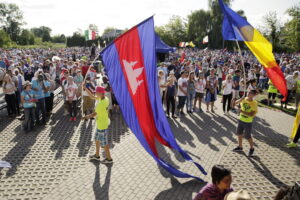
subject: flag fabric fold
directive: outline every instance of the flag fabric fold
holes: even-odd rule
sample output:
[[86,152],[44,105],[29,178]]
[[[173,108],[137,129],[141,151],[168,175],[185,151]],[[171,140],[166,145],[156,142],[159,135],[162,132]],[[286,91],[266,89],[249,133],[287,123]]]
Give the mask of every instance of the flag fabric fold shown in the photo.
[[293,140],[296,135],[300,122],[300,107],[299,105],[297,112],[294,122],[291,136],[290,138]]
[[196,46],[191,40],[188,45],[193,48]]
[[269,78],[270,78],[274,85],[278,90],[284,97],[283,102],[287,96],[287,92],[286,81],[282,72],[279,66],[276,62],[275,58],[272,52],[272,44],[259,33],[259,31],[254,28],[242,17],[231,9],[221,0],[219,0],[219,4],[221,9],[223,13],[222,36],[223,36],[224,40],[231,40],[244,41],[245,43],[261,64],[266,71]]
[[203,39],[202,43],[205,44],[207,44],[209,41],[208,35],[207,37],[206,35]]
[[129,128],[130,128],[146,151],[154,158],[159,165],[175,176],[183,178],[194,178],[202,181],[200,178],[181,171],[172,166],[159,157],[159,153],[156,148],[155,143],[158,142],[177,151],[182,155],[184,159],[193,163],[197,166],[202,173],[206,175],[206,173],[202,166],[192,160],[192,158],[183,150],[178,145],[174,137],[162,107],[157,78],[156,65],[155,42],[154,22],[153,17],[151,17],[131,29],[116,39],[100,53],[116,98],[119,103],[125,120]]

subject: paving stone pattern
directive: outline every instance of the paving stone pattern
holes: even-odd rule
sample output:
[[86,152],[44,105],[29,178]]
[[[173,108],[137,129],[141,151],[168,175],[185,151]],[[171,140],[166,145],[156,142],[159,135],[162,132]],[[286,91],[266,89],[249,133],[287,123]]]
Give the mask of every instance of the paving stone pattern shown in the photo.
[[[205,184],[192,179],[178,179],[172,176],[159,166],[153,160],[144,150],[128,128],[120,115],[114,115],[109,131],[109,141],[114,164],[110,165],[105,165],[98,162],[89,162],[88,156],[94,153],[93,134],[95,121],[86,121],[69,122],[69,117],[63,115],[62,101],[56,105],[54,114],[45,128],[39,126],[36,131],[26,135],[22,133],[19,120],[11,120],[6,117],[4,112],[0,113],[0,131],[1,138],[0,159],[8,161],[13,165],[13,169],[2,169],[0,179],[0,199],[86,199],[128,199],[132,200],[147,199],[170,199],[174,200],[192,199]],[[236,116],[224,116],[221,111],[221,105],[217,103],[218,110],[216,114],[208,113],[198,113],[175,120],[169,120],[175,136],[181,147],[185,150],[210,173],[211,167],[215,164],[222,164],[233,170],[233,189],[245,189],[258,199],[272,199],[279,187],[285,185],[291,185],[296,181],[300,181],[300,148],[290,150],[285,148],[294,118],[283,113],[260,108],[253,129],[256,147],[255,157],[250,159],[246,156],[249,147],[245,141],[245,153],[238,154],[231,151],[236,146],[236,138],[234,134],[237,122]],[[157,145],[161,157],[174,166],[184,171],[200,177],[205,181],[210,182],[210,176],[203,176],[196,167],[190,163],[183,160],[179,154],[161,146]]]

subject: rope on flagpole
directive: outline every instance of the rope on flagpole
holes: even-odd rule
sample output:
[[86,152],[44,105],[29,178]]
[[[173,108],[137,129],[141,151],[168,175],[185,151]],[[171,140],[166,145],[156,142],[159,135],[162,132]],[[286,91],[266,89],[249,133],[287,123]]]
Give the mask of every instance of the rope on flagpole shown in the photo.
[[91,67],[93,67],[93,65],[97,59],[98,59],[100,54],[98,54],[94,59],[90,65],[88,69],[86,74],[85,75],[84,79],[81,86],[82,93],[81,104],[81,115],[82,117],[84,113],[83,112],[83,84],[85,83],[87,76],[90,71]]
[[238,48],[238,53],[241,59],[243,71],[244,77],[244,92],[243,97],[245,97],[246,93],[246,74],[245,70],[244,61],[242,56],[240,47],[238,42],[237,39],[235,40]]

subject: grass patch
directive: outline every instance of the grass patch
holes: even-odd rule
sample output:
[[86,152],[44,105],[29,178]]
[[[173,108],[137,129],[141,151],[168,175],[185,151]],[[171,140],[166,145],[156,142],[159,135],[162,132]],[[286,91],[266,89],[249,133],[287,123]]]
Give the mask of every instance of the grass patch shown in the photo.
[[[268,97],[266,93],[262,93],[262,94],[257,95],[256,100],[258,101],[258,105],[261,107],[263,107],[271,109],[279,110],[285,113],[290,115],[295,116],[297,112],[298,111],[293,108],[295,108],[295,104],[293,100],[291,103],[290,101],[288,105],[293,107],[292,109],[290,108],[284,108],[284,105],[282,109],[280,105],[279,106],[275,105],[269,106],[262,103],[261,104],[261,100],[267,99]],[[275,101],[280,104],[281,99],[277,97],[276,96]]]

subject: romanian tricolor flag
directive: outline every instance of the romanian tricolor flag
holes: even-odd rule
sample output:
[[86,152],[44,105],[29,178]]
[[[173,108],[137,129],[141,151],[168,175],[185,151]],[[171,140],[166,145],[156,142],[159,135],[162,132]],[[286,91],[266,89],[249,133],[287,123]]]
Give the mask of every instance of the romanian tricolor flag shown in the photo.
[[263,66],[266,71],[269,78],[270,78],[274,85],[278,90],[284,97],[283,102],[287,95],[287,91],[286,82],[283,74],[279,66],[276,61],[272,52],[272,44],[267,40],[254,28],[243,18],[227,6],[226,6],[222,0],[219,0],[219,4],[224,16],[222,29],[222,33],[224,40],[229,40],[244,41],[245,43],[252,52]]

